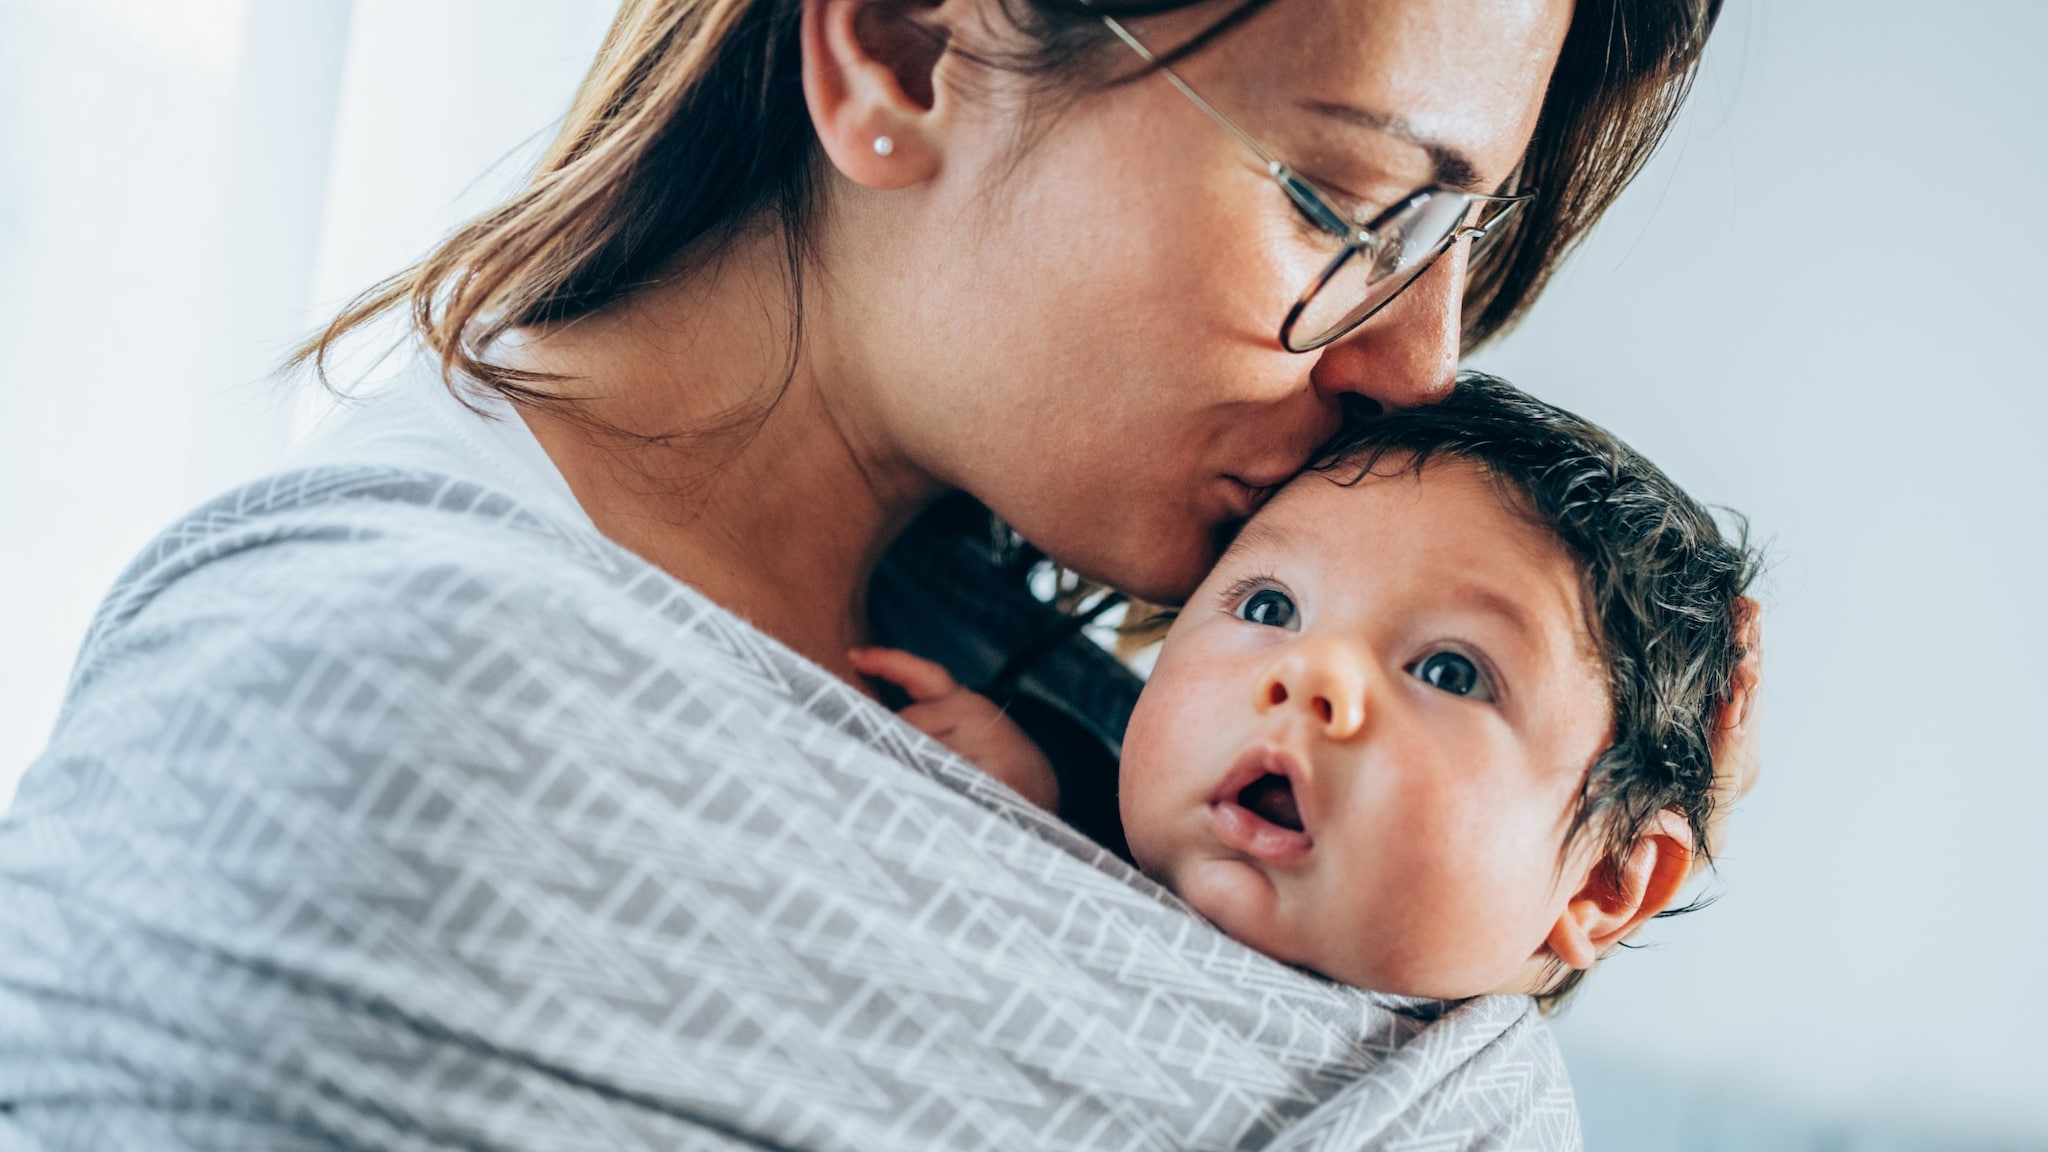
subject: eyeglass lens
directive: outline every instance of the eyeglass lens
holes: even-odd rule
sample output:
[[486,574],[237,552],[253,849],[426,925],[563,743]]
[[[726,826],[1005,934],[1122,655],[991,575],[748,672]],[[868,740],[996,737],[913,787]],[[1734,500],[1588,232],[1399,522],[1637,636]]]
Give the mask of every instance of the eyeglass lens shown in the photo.
[[1471,200],[1455,193],[1424,193],[1369,228],[1373,240],[1346,250],[1300,306],[1288,336],[1290,347],[1311,348],[1351,329],[1387,303],[1427,268],[1468,219]]

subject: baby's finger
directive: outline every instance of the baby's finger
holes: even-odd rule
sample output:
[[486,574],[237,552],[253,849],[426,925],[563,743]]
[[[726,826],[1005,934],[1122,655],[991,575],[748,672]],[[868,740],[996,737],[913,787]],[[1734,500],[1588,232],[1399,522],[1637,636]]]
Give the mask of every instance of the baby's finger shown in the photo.
[[888,681],[903,689],[914,701],[928,701],[950,694],[959,687],[943,666],[905,651],[891,648],[857,648],[849,651],[849,657],[855,668],[863,674]]

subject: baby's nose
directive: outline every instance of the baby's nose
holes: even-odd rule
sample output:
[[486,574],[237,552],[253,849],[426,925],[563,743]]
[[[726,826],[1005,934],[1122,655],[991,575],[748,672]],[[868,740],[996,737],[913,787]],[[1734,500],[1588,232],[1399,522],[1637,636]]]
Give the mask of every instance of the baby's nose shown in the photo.
[[1346,741],[1364,727],[1364,678],[1353,659],[1330,645],[1296,645],[1276,659],[1259,681],[1254,704],[1261,716],[1289,707],[1304,710],[1328,738]]

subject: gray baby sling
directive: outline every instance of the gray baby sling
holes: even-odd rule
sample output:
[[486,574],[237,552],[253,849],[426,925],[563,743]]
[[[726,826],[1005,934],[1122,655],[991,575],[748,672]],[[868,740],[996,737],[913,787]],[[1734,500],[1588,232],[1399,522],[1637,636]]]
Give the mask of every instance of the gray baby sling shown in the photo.
[[274,476],[221,497],[163,533],[111,591],[84,644],[57,728],[0,830],[0,1149],[1023,1149],[1564,1149],[1578,1146],[1576,1114],[1553,1043],[1525,997],[1415,1002],[1341,987],[1276,963],[1224,937],[1151,881],[694,591],[582,526],[565,526],[477,483],[392,467],[324,467]]

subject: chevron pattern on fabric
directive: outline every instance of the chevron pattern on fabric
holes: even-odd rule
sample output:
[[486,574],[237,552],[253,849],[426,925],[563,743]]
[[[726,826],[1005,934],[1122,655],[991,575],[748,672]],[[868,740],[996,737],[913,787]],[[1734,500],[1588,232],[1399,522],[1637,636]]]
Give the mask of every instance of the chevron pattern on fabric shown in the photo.
[[1556,1048],[1525,998],[1416,1002],[1341,987],[1280,965],[1224,937],[1152,882],[734,616],[594,533],[561,525],[479,485],[411,470],[331,467],[275,476],[212,502],[160,536],[111,591],[86,641],[52,744],[27,774],[0,847],[0,1148],[735,1149],[1563,1149],[1578,1146],[1577,1120]]

